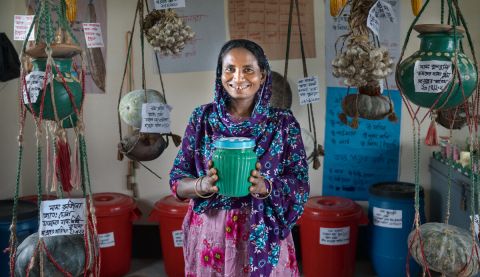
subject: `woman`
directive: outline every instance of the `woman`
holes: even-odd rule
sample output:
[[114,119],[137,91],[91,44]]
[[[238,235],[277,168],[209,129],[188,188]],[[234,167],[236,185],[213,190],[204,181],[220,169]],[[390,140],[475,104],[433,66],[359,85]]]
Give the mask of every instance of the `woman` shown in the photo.
[[[215,94],[213,102],[196,108],[191,115],[182,144],[170,174],[170,183],[173,194],[180,198],[191,198],[190,207],[183,224],[184,238],[185,274],[191,276],[298,276],[294,245],[290,231],[301,214],[309,193],[308,168],[299,125],[290,111],[272,108],[268,105],[271,94],[271,73],[268,62],[261,47],[255,43],[247,40],[231,40],[223,46],[219,55],[216,74]],[[218,189],[215,184],[218,179],[217,171],[211,160],[214,149],[213,143],[221,137],[246,137],[254,139],[256,143],[255,151],[259,161],[248,180],[252,183],[249,196],[243,197],[227,197],[217,194]]]

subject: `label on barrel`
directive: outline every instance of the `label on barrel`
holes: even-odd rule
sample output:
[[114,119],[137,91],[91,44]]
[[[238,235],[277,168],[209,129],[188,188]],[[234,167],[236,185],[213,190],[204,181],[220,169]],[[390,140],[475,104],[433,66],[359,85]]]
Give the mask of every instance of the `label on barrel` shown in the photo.
[[325,228],[321,227],[320,230],[320,244],[323,245],[342,245],[349,244],[350,232],[350,228],[348,225],[347,227],[335,228]]
[[389,228],[396,228],[401,229],[402,227],[402,210],[396,210],[373,207],[373,224],[377,226]]
[[100,244],[100,248],[104,248],[111,247],[115,246],[115,241],[114,234],[113,232],[109,232],[111,233],[98,234],[99,244]]
[[183,234],[182,230],[176,230],[178,231],[173,231],[172,233],[174,245],[176,247],[183,247]]

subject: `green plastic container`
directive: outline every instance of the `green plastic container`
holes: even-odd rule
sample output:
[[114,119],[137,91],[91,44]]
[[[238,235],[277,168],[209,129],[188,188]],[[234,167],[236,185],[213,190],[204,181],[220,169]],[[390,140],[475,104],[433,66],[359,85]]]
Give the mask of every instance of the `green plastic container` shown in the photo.
[[248,180],[251,174],[251,171],[254,170],[257,161],[257,157],[254,151],[255,141],[252,139],[241,137],[231,137],[227,138],[221,138],[214,143],[216,149],[213,155],[213,162],[219,178],[216,184],[219,189],[219,194],[231,197],[240,197],[248,195],[251,184]]

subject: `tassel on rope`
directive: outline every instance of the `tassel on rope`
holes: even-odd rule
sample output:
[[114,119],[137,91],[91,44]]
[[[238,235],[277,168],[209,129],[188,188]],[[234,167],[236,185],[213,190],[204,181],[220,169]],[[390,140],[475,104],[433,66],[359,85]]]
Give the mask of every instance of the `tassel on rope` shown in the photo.
[[427,135],[425,139],[425,144],[429,146],[437,146],[439,145],[438,141],[438,137],[436,125],[436,113],[434,112],[432,112],[432,120],[429,127],[428,132],[427,130]]
[[388,120],[391,122],[397,122],[398,120],[398,118],[395,113],[393,107],[393,105],[390,101],[389,106],[390,104],[390,112],[388,116]]
[[359,124],[359,115],[357,114],[352,120],[352,122],[350,124],[351,128],[356,129],[358,128]]
[[61,180],[62,190],[68,193],[72,191],[73,187],[70,181],[71,173],[70,150],[69,144],[68,144],[65,130],[60,128],[57,132],[56,149],[57,150],[56,157],[56,166],[58,178]]
[[348,122],[347,117],[345,113],[342,113],[338,115],[338,116],[340,120],[343,124],[348,125]]
[[80,169],[79,153],[78,144],[78,136],[76,136],[75,139],[74,145],[73,170],[71,178],[71,183],[73,188],[77,190],[78,189],[79,189],[81,184]]

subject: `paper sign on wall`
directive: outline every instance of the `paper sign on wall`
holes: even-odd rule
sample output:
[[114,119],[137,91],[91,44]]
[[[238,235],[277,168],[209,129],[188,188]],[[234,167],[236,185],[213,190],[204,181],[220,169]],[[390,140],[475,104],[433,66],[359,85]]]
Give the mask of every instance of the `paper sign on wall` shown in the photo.
[[39,231],[40,237],[46,237],[62,235],[67,235],[84,234],[85,216],[85,198],[78,198],[76,199],[66,199],[50,200],[41,202],[41,210]]
[[159,103],[144,103],[142,106],[142,123],[140,132],[147,133],[171,133],[170,124],[170,112],[172,108],[168,105]]
[[100,248],[106,248],[115,246],[115,243],[114,232],[108,232],[110,233],[98,234],[98,236]]
[[321,227],[320,230],[320,244],[325,245],[344,245],[349,243],[350,233],[350,228],[348,225],[347,227],[335,228],[325,228]]
[[[36,103],[37,100],[39,95],[43,88],[45,76],[45,72],[41,71],[33,71],[30,73],[25,77],[27,90],[26,90],[24,86],[22,86],[23,88],[23,96],[24,102],[25,104],[32,103]],[[50,80],[48,81],[52,81],[53,77],[52,74],[49,74]],[[28,91],[30,97],[30,101],[29,102],[29,98],[27,95],[27,91]]]
[[[14,40],[18,40],[22,41],[25,40],[31,25],[33,21],[34,15],[14,15]],[[34,27],[33,27],[29,37],[29,41],[35,40],[34,29]]]
[[373,224],[377,226],[389,228],[401,229],[402,227],[402,210],[382,209],[384,208],[373,207],[373,217],[374,221]]
[[301,79],[298,80],[297,85],[299,95],[300,103],[301,105],[305,105],[311,103],[320,101],[320,97],[319,86],[318,77],[314,76],[313,77],[309,77]]
[[450,82],[453,76],[452,71],[452,61],[446,61],[432,60],[430,61],[416,61],[414,68],[414,76],[415,90],[416,92],[435,93],[441,93]]
[[154,3],[155,9],[159,10],[173,8],[180,8],[185,7],[185,0],[154,0]]
[[104,45],[101,28],[100,23],[82,23],[83,27],[85,38],[87,48],[99,48],[104,47]]
[[174,245],[176,247],[183,247],[183,234],[182,230],[176,230],[178,231],[173,231],[172,234]]
[[395,16],[395,12],[392,6],[389,4],[380,0],[379,0],[371,7],[367,20],[367,27],[371,29],[373,33],[377,36],[379,36],[380,31],[380,19],[382,18],[386,18],[391,22],[395,22],[396,20]]

